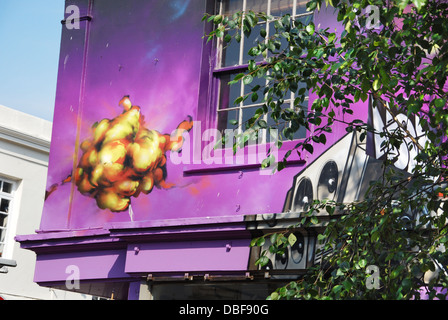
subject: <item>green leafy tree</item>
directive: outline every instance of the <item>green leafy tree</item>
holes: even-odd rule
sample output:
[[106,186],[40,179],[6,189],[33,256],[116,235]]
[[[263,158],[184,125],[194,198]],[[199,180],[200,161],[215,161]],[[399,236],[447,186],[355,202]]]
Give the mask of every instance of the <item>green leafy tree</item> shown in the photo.
[[[287,230],[256,239],[251,244],[255,246],[263,244],[266,237],[270,237],[272,253],[281,253],[296,240],[292,232],[296,227],[311,226],[324,226],[323,231],[317,238],[329,252],[320,263],[310,268],[307,274],[272,293],[268,299],[418,299],[422,288],[428,291],[430,298],[445,298],[446,293],[436,289],[448,287],[446,268],[448,257],[445,249],[448,238],[446,218],[448,211],[446,176],[448,118],[446,84],[448,73],[448,1],[422,0],[393,0],[389,1],[365,0],[312,0],[307,3],[307,10],[320,10],[326,6],[333,8],[343,31],[322,30],[312,22],[307,23],[300,19],[292,19],[288,15],[275,18],[275,33],[267,38],[265,30],[260,30],[261,41],[247,52],[254,58],[249,62],[247,71],[236,76],[232,83],[239,81],[249,84],[258,76],[269,80],[266,87],[255,86],[252,92],[236,100],[264,97],[264,104],[245,125],[255,131],[268,128],[262,117],[265,113],[282,129],[281,123],[292,123],[281,130],[277,143],[280,148],[283,142],[292,139],[294,132],[304,127],[310,132],[305,140],[301,140],[281,159],[277,159],[277,170],[283,170],[292,152],[313,152],[313,143],[325,143],[336,122],[345,124],[347,132],[357,132],[363,140],[369,134],[381,137],[384,153],[391,154],[405,144],[408,149],[416,150],[413,167],[406,172],[393,166],[399,154],[383,159],[383,171],[380,179],[373,181],[363,200],[352,203],[338,203],[331,201],[314,201],[309,210],[300,214],[297,224]],[[242,40],[238,32],[233,40],[225,28],[241,30],[244,36],[249,36],[258,21],[274,19],[266,14],[248,11],[236,13],[232,16],[203,16],[217,25],[208,38],[220,37],[226,42]],[[379,130],[372,127],[365,118],[347,122],[342,115],[354,113],[353,106],[360,101],[367,103],[369,98],[388,112],[395,123],[394,129]],[[399,111],[411,118],[415,117],[425,132],[425,140],[421,139],[396,117],[394,111]],[[295,92],[294,108],[282,108],[284,96],[289,90]],[[301,107],[309,90],[317,96],[306,113]],[[410,222],[402,219],[403,215],[410,212],[419,217]],[[377,274],[371,275],[369,266],[378,266]],[[265,255],[256,262],[261,265],[268,263]],[[372,28],[372,20],[375,16],[379,21],[377,28]],[[316,212],[325,212],[330,219],[322,219]],[[424,279],[432,271],[432,279]],[[274,160],[268,157],[264,164]]]

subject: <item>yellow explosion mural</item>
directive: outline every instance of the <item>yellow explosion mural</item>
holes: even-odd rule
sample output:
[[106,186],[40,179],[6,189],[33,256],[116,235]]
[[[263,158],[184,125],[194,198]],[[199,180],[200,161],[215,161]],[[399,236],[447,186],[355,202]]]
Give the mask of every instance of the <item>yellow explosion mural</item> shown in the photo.
[[143,118],[139,107],[132,105],[128,95],[121,99],[119,104],[124,108],[124,112],[112,120],[103,119],[92,126],[92,136],[81,143],[80,147],[82,154],[76,169],[68,180],[73,179],[80,193],[95,198],[98,207],[102,209],[109,209],[114,212],[124,211],[129,207],[132,197],[138,197],[140,193],[149,194],[155,186],[159,188],[169,188],[173,186],[165,181],[167,175],[166,166],[167,159],[165,153],[169,151],[179,151],[183,143],[182,132],[191,130],[193,123],[191,119],[181,122],[173,134],[162,134],[157,131],[145,128]]

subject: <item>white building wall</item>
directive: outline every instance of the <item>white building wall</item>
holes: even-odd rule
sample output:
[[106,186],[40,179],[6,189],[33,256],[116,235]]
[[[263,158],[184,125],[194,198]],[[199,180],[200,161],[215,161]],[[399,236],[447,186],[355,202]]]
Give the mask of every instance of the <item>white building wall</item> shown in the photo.
[[36,256],[32,251],[21,249],[19,244],[14,239],[15,235],[32,234],[39,228],[44,201],[51,134],[52,123],[48,121],[11,109],[0,105],[0,177],[14,181],[16,188],[12,205],[9,211],[5,248],[1,258],[16,260],[18,266],[7,268],[8,273],[0,273],[0,296],[5,299],[91,299],[92,296],[41,287],[33,282]]

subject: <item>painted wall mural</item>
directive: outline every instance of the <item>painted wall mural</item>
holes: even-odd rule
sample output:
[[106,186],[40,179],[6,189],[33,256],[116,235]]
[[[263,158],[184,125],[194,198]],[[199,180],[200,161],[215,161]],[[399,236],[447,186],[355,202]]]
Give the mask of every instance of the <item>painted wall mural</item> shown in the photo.
[[[165,181],[167,176],[166,165],[167,160],[166,153],[170,151],[178,151],[182,148],[183,140],[182,134],[191,130],[193,123],[191,117],[187,120],[181,122],[173,134],[162,134],[155,130],[147,129],[139,107],[132,104],[129,96],[124,96],[118,104],[124,108],[124,112],[112,119],[103,119],[92,125],[92,135],[80,144],[81,155],[77,168],[63,183],[69,182],[73,178],[79,192],[84,195],[95,198],[98,207],[102,209],[108,209],[115,213],[128,209],[132,218],[131,197],[137,198],[140,193],[148,194],[152,191],[153,187],[169,189],[174,185]],[[47,197],[56,190],[57,185],[53,185]]]

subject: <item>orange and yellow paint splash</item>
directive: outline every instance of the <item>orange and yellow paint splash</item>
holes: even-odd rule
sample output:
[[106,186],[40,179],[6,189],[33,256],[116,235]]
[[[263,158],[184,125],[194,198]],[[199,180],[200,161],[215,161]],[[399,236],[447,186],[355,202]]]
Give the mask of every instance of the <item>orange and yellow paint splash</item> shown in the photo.
[[124,96],[120,101],[119,105],[123,107],[124,111],[112,120],[103,119],[92,126],[92,136],[81,142],[80,149],[82,153],[78,165],[69,179],[74,179],[77,188],[80,193],[95,198],[98,207],[102,209],[108,209],[114,212],[124,211],[129,207],[132,197],[138,197],[141,193],[148,194],[152,191],[154,186],[158,188],[169,188],[173,186],[165,181],[167,175],[166,166],[166,151],[179,151],[183,143],[182,132],[191,130],[193,123],[191,119],[181,122],[173,134],[162,134],[157,131],[145,128],[143,118],[139,107],[132,104],[128,96]]

